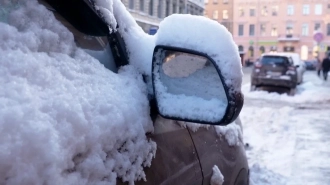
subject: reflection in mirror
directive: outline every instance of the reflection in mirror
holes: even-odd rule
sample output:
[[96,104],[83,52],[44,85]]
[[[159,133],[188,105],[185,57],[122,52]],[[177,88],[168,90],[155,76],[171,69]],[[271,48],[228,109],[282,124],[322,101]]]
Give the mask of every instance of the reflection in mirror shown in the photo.
[[196,122],[219,122],[224,117],[228,103],[227,97],[221,80],[218,71],[212,62],[205,57],[193,54],[175,51],[162,50],[162,54],[158,56],[159,61],[157,66],[155,66],[154,72],[155,78],[154,78],[156,94],[156,98],[158,103],[160,113],[165,116],[193,120]]

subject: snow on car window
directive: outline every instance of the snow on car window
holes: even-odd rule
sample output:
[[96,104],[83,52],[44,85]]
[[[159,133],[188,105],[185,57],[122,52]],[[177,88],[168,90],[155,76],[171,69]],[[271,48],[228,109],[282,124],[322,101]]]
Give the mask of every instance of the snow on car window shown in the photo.
[[178,47],[195,50],[207,54],[212,57],[219,66],[226,83],[234,91],[241,91],[242,75],[243,75],[237,46],[234,42],[232,36],[225,27],[220,24],[205,17],[191,15],[173,14],[162,21],[156,34],[156,45],[162,45]]
[[[124,67],[116,74],[108,70],[94,58],[75,46],[73,35],[54,18],[53,14],[33,0],[19,2],[21,7],[14,7],[11,13],[5,12],[6,19],[1,19],[0,26],[0,133],[0,184],[94,184],[101,183],[116,184],[117,178],[130,182],[146,178],[142,167],[150,165],[156,149],[156,144],[146,138],[145,133],[153,130],[149,114],[149,106],[146,94],[146,87],[139,73],[131,66]],[[0,1],[1,7],[6,7],[10,1]]]

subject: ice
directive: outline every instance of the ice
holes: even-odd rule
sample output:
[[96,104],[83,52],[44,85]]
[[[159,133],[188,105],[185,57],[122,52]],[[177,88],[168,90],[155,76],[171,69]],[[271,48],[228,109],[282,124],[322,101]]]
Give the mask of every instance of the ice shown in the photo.
[[20,1],[21,8],[17,7],[12,13],[6,15],[5,23],[0,23],[0,133],[0,184],[103,184],[116,184],[117,178],[132,184],[136,181],[146,179],[143,168],[151,165],[151,161],[155,154],[156,144],[146,138],[145,134],[154,130],[150,119],[146,85],[143,81],[139,71],[132,66],[127,66],[119,70],[119,75],[108,70],[94,58],[75,46],[72,34],[54,18],[51,12],[33,0]]

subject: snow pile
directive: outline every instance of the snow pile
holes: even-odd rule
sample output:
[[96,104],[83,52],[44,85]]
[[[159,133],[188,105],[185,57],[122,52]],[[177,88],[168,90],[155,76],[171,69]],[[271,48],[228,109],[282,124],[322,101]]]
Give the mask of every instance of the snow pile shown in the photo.
[[[220,68],[222,74],[228,87],[230,87],[232,91],[241,91],[242,75],[243,75],[237,46],[234,42],[232,36],[225,27],[220,24],[205,17],[191,15],[173,14],[173,15],[166,17],[160,24],[158,32],[156,34],[156,45],[163,45],[184,48],[202,52],[213,58]],[[198,29],[196,29],[196,25],[198,25]]]
[[0,23],[0,116],[0,184],[101,184],[106,182],[110,184],[116,184],[116,178],[120,178],[124,181],[132,183],[137,180],[146,178],[142,167],[150,165],[156,149],[156,144],[146,138],[145,133],[154,131],[149,115],[149,107],[146,95],[146,87],[137,71],[131,65],[120,70],[119,74],[115,74],[106,69],[96,60],[74,45],[72,34],[56,20],[52,14],[34,1],[20,2],[23,7],[19,8],[8,15],[9,25],[5,23]]
[[242,136],[242,132],[241,128],[237,123],[236,125],[236,120],[235,122],[230,124],[226,126],[216,126],[215,128],[217,133],[220,138],[221,134],[223,136],[225,136],[227,143],[231,146],[239,145],[243,140]]
[[270,100],[283,101],[293,103],[304,103],[319,102],[330,101],[330,95],[329,97],[330,88],[330,84],[329,82],[325,82],[321,79],[317,77],[314,73],[305,72],[304,76],[305,82],[300,85],[297,86],[297,90],[295,95],[294,96],[290,96],[286,94],[280,94],[276,92],[269,92],[261,90],[250,92],[250,84],[245,84],[242,88],[245,97],[250,98]]
[[262,108],[258,107],[250,107],[244,106],[240,115],[244,128],[244,141],[249,144],[252,149],[247,151],[247,153],[249,160],[249,165],[253,165],[256,163],[267,164],[267,167],[271,169],[275,172],[287,177],[290,176],[292,171],[290,162],[292,161],[294,151],[296,136],[296,130],[295,125],[290,122],[292,122],[291,113],[294,108],[288,107],[275,108],[265,107]]
[[154,36],[146,34],[142,29],[136,22],[132,17],[123,4],[120,0],[96,0],[96,7],[101,10],[104,17],[107,22],[111,24],[113,28],[116,28],[118,24],[119,26],[117,29],[120,33],[123,38],[125,43],[127,46],[127,51],[129,55],[129,63],[135,66],[142,73],[151,76],[151,67],[153,51],[155,45],[154,42]]
[[213,169],[212,167],[213,173],[211,179],[210,185],[222,185],[224,181],[224,178],[217,165],[214,165]]

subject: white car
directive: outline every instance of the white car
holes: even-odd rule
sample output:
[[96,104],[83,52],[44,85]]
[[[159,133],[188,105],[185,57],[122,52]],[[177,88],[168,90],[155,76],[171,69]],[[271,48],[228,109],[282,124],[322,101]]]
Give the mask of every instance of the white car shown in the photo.
[[279,52],[281,53],[276,53],[280,55],[290,56],[292,58],[294,65],[295,67],[296,65],[297,71],[296,69],[297,73],[297,83],[300,84],[303,82],[303,75],[306,70],[306,68],[304,62],[300,59],[300,55],[298,53],[288,52]]

